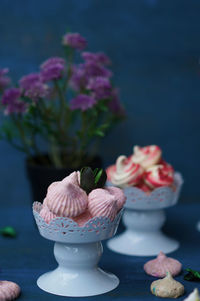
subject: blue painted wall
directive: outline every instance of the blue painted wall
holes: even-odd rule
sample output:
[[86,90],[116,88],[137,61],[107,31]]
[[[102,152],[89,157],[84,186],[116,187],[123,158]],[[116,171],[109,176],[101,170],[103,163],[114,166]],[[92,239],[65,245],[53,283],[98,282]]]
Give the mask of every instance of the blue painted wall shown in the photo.
[[[200,0],[123,0],[22,0],[16,1],[0,0],[0,67],[10,67],[12,76],[15,80],[24,74],[37,70],[37,66],[46,58],[55,55],[61,55],[60,38],[67,28],[74,32],[78,31],[88,39],[90,51],[104,51],[112,58],[116,84],[121,87],[121,97],[128,111],[128,119],[124,124],[117,127],[113,133],[104,140],[101,150],[107,164],[111,162],[121,153],[129,154],[134,144],[142,145],[155,143],[160,145],[164,151],[164,157],[183,173],[185,180],[185,184],[182,199],[187,201],[200,200],[199,179],[199,164],[200,136],[199,132],[200,90],[200,69],[198,62],[200,55]],[[0,142],[0,193],[2,202],[22,202],[29,198],[27,182],[23,168],[23,156],[9,146],[4,142]]]

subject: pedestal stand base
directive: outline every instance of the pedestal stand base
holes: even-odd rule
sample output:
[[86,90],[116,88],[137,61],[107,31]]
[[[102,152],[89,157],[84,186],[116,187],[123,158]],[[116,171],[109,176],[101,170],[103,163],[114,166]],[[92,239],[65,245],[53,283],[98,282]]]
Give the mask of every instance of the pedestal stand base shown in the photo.
[[197,230],[200,231],[200,220],[197,224]]
[[37,281],[37,285],[43,290],[50,293],[57,295],[69,297],[81,297],[92,296],[102,294],[112,290],[116,288],[119,283],[119,279],[115,275],[105,272],[99,268],[96,268],[92,270],[79,271],[79,272],[67,270],[68,269],[58,267],[58,268],[51,272],[46,273],[39,277]]
[[108,241],[107,246],[112,250],[119,253],[127,255],[144,256],[154,256],[158,255],[160,251],[164,252],[166,254],[174,251],[179,248],[179,243],[175,240],[169,238],[160,231],[148,232],[143,233],[141,232],[126,230],[124,233]]
[[39,277],[37,281],[38,286],[45,291],[57,295],[71,297],[81,297],[92,296],[102,294],[112,290],[118,286],[120,280],[115,275],[108,273],[98,268],[98,263],[103,251],[102,245],[100,242],[80,244],[59,243],[57,242],[54,246],[54,254],[58,264],[58,268]]

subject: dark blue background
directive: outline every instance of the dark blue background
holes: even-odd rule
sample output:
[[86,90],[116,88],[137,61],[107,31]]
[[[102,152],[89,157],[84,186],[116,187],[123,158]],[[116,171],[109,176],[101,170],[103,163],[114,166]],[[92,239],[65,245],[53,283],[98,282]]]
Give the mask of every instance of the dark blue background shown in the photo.
[[[114,132],[103,141],[101,149],[106,164],[110,163],[120,154],[130,154],[134,145],[158,144],[163,148],[165,159],[173,164],[177,170],[181,171],[185,179],[184,191],[181,199],[190,201],[198,200],[200,196],[199,183],[199,161],[200,137],[199,133],[200,85],[200,69],[198,63],[200,52],[200,0],[194,0],[122,0],[31,0],[8,1],[0,0],[0,67],[10,67],[12,77],[16,80],[24,74],[37,70],[37,66],[48,57],[62,54],[60,44],[60,40],[66,29],[80,33],[88,39],[90,51],[104,51],[112,58],[116,84],[121,88],[121,97],[128,112],[128,120],[116,128]],[[23,156],[4,142],[0,142],[0,193],[2,201],[19,203],[29,198],[27,182],[23,168]]]

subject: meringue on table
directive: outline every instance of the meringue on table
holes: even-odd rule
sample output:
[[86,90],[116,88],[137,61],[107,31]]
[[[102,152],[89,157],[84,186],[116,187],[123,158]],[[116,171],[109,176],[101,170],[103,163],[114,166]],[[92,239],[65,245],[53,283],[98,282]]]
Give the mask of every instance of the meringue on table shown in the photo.
[[197,288],[195,288],[191,294],[185,299],[183,300],[186,301],[200,301],[200,297],[199,292]]
[[166,271],[170,272],[172,276],[176,276],[177,275],[181,272],[182,266],[182,264],[177,260],[170,257],[168,257],[162,252],[160,252],[157,257],[156,259],[148,261],[144,266],[144,269],[147,274],[155,277],[162,278],[166,276]]
[[168,298],[177,298],[182,295],[184,294],[184,286],[179,282],[173,279],[172,274],[171,276],[170,272],[167,272],[167,274],[165,278],[158,280],[154,281],[151,285],[151,293],[159,297]]

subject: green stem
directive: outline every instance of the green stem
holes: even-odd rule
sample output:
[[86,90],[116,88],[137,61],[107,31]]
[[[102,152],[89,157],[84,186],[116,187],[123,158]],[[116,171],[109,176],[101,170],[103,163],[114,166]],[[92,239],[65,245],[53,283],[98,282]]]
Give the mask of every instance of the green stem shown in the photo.
[[16,126],[18,129],[21,141],[24,149],[27,155],[27,156],[31,156],[31,151],[29,149],[30,144],[29,143],[27,139],[23,128],[19,119],[18,120],[18,116],[14,116],[13,114],[13,121],[16,125]]
[[79,150],[80,161],[81,161],[86,152],[87,138],[88,138],[87,127],[89,124],[88,120],[87,119],[87,113],[85,112],[81,112],[81,120],[82,122],[80,134],[80,152]]
[[50,148],[51,146],[50,153],[51,159],[54,164],[55,167],[57,168],[61,168],[63,166],[62,163],[60,155],[57,147],[55,142],[53,138],[52,138],[50,142]]
[[[65,99],[60,86],[57,80],[54,81],[55,88],[58,94],[60,102],[60,116],[62,117],[63,115],[63,113],[65,109]],[[62,120],[62,118],[60,119]]]

